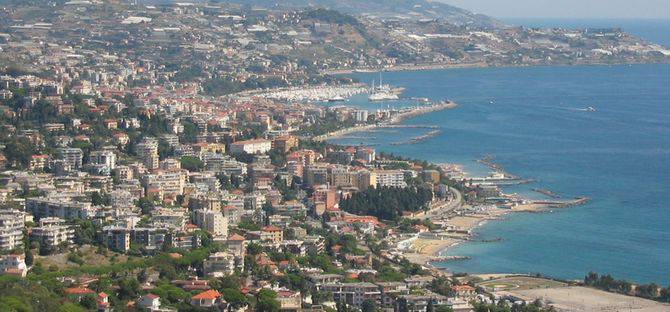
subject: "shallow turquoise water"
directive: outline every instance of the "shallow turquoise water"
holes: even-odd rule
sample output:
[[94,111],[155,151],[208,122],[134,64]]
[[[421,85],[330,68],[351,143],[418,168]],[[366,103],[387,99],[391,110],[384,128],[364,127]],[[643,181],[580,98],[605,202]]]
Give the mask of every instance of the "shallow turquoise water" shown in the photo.
[[[532,185],[507,191],[529,193],[529,187],[548,188],[566,197],[587,196],[593,199],[588,205],[542,214],[512,214],[503,222],[490,222],[476,231],[482,239],[503,238],[499,243],[468,243],[457,246],[450,254],[471,256],[472,260],[443,264],[450,270],[457,272],[496,272],[541,273],[562,278],[580,278],[591,270],[641,282],[670,283],[670,65],[638,65],[633,66],[604,66],[460,69],[436,71],[384,73],[385,82],[407,88],[406,96],[421,96],[437,100],[447,97],[460,104],[459,108],[417,117],[404,123],[438,125],[444,131],[440,135],[416,144],[391,145],[430,131],[426,129],[392,129],[355,135],[354,139],[341,139],[337,143],[356,144],[375,144],[376,149],[437,162],[457,162],[465,164],[471,173],[480,174],[486,171],[473,161],[489,153],[510,172],[539,181]],[[402,103],[368,104],[364,97],[356,97],[349,104],[373,109],[388,105],[408,105]],[[362,81],[368,82],[376,78],[376,74],[354,74]],[[579,110],[589,106],[597,108],[596,113]]]

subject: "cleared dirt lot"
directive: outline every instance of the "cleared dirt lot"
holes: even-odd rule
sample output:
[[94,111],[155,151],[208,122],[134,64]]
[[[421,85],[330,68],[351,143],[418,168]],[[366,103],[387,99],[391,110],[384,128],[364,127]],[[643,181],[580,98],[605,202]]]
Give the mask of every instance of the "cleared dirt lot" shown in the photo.
[[566,286],[564,283],[546,279],[523,276],[508,276],[489,280],[478,283],[478,286],[484,287],[489,291],[508,291],[523,290],[539,288],[550,288]]
[[561,287],[528,289],[524,290],[510,290],[507,292],[529,298],[542,299],[549,303],[551,303],[560,311],[582,312],[603,311],[613,311],[656,312],[666,312],[670,311],[670,305],[644,299],[621,295],[584,287],[573,286],[569,287]]

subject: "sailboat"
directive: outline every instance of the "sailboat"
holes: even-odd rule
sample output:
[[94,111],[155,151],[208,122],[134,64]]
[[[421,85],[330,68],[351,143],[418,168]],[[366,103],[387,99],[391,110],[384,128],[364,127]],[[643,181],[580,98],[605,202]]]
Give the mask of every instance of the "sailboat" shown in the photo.
[[372,86],[371,93],[368,97],[369,101],[377,101],[394,100],[398,100],[399,98],[397,94],[393,92],[392,88],[388,85],[384,85],[382,81],[382,75],[380,71],[379,76],[379,86],[375,86],[374,81]]

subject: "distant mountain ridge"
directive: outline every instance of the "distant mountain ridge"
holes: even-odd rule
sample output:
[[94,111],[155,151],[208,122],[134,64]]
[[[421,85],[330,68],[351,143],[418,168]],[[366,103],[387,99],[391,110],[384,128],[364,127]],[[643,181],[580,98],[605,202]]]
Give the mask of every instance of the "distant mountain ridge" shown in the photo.
[[427,0],[215,0],[208,3],[231,3],[261,7],[266,8],[327,8],[354,15],[359,15],[363,14],[374,15],[385,17],[395,17],[393,16],[433,19],[443,19],[450,23],[458,25],[469,25],[485,27],[499,27],[505,24],[488,16],[473,13],[467,10],[456,7],[442,2]]

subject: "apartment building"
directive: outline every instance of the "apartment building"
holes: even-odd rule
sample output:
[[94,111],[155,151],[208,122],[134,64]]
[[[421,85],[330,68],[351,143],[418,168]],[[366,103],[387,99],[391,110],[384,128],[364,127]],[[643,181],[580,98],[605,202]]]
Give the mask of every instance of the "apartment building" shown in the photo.
[[272,149],[272,142],[268,140],[260,139],[256,139],[254,140],[239,141],[237,142],[231,143],[230,148],[230,152],[233,154],[247,153],[250,154],[262,154],[267,152]]
[[381,292],[378,286],[372,283],[364,282],[359,282],[357,283],[333,283],[317,284],[317,290],[322,291],[331,292],[333,295],[333,300],[336,302],[342,302],[359,308],[365,300],[372,300],[380,304],[381,302]]
[[63,245],[67,246],[73,243],[74,235],[74,229],[71,227],[65,224],[65,220],[55,217],[41,218],[37,227],[32,228],[31,239],[39,243],[40,247],[41,253],[49,253],[57,251]]
[[61,148],[57,150],[60,157],[60,159],[64,161],[70,168],[75,169],[79,169],[82,167],[83,157],[83,151],[79,148]]
[[39,197],[35,198],[30,198],[26,200],[26,210],[31,212],[38,219],[51,217],[55,217],[68,220],[73,219],[88,219],[94,217],[97,213],[98,209],[91,206],[91,203],[85,202],[75,202],[68,198],[48,197]]
[[194,211],[194,223],[204,230],[212,234],[216,238],[226,238],[228,235],[228,218],[224,216],[220,210],[206,210],[202,209]]
[[0,250],[4,251],[8,251],[24,247],[23,246],[23,231],[25,224],[25,215],[22,211],[11,210],[9,211],[4,211],[0,212]]
[[404,172],[400,170],[376,170],[374,172],[376,176],[377,185],[380,187],[388,187],[403,188],[407,186],[405,179]]

